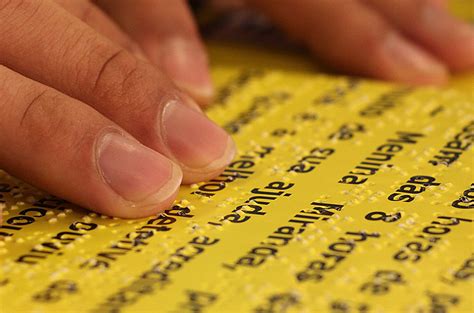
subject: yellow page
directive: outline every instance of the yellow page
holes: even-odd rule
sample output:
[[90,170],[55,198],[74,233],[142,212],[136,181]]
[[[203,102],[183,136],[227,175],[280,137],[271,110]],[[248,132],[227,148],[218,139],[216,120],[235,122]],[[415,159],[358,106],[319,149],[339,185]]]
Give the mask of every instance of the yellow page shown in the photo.
[[473,76],[458,77],[447,88],[413,88],[367,80],[318,74],[306,58],[288,54],[214,42],[210,47],[213,74],[217,87],[217,99],[207,113],[234,136],[239,152],[232,164],[216,179],[182,188],[174,206],[162,214],[139,220],[123,220],[95,214],[43,193],[2,172],[0,176],[0,205],[3,209],[3,220],[0,229],[0,312],[472,312],[474,288],[474,151],[474,113]]

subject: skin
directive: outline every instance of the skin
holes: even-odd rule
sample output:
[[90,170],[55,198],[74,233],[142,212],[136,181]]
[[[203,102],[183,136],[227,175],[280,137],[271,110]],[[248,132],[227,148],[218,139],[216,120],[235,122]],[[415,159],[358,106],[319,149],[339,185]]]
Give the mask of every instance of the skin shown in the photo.
[[[211,101],[213,94],[206,53],[187,3],[183,0],[0,0],[0,116],[0,168],[46,191],[103,214],[128,218],[149,216],[163,210],[172,203],[181,184],[202,181],[217,176],[231,160],[235,153],[235,147],[230,137],[204,115],[199,107]],[[252,7],[266,15],[293,38],[306,45],[316,58],[341,71],[348,73],[412,84],[444,84],[451,72],[472,70],[474,66],[474,30],[448,14],[443,0],[294,0],[289,11],[288,0],[221,1],[225,5]]]

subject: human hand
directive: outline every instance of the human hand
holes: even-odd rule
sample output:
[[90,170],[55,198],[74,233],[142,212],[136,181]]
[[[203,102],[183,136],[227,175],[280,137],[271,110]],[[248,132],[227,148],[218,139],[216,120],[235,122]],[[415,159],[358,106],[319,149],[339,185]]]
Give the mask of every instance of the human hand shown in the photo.
[[[183,175],[185,183],[209,179],[216,175],[230,162],[235,149],[229,136],[204,116],[193,101],[176,87],[171,80],[201,104],[208,102],[213,95],[206,55],[185,1],[151,0],[96,0],[101,9],[88,0],[0,0],[0,94],[1,98],[0,109],[4,116],[0,136],[0,167],[50,192],[101,213],[124,217],[139,217],[153,214],[167,207],[175,197]],[[295,37],[306,43],[319,58],[343,71],[416,84],[445,82],[448,69],[455,71],[473,69],[473,32],[471,28],[449,16],[443,8],[442,1],[377,0],[347,0],[343,2],[324,0],[294,0],[289,11],[287,1],[248,0],[248,4],[261,10]]]
[[[96,6],[85,0],[0,0],[0,111],[2,118],[0,125],[0,168],[51,193],[101,213],[121,217],[141,217],[151,215],[168,207],[174,199],[182,180],[187,183],[205,180],[217,175],[232,159],[235,149],[231,138],[203,114],[195,102],[178,89],[161,71],[146,61],[142,49]],[[162,4],[156,13],[167,15],[171,20],[162,19],[155,30],[163,30],[162,36],[154,39],[161,49],[171,49],[156,57],[170,76],[169,70],[183,65],[182,53],[190,42],[183,43],[171,35],[187,33],[199,45],[184,3],[156,0]],[[208,96],[208,89],[194,90],[194,95]],[[137,22],[146,20],[146,14],[140,11],[143,15],[135,16]],[[206,62],[204,57],[192,59],[194,66],[199,61]],[[130,11],[129,17],[133,18],[134,12]],[[197,74],[190,70],[190,77]],[[132,1],[122,2],[130,6]],[[140,1],[133,1],[136,7]],[[181,75],[186,74],[181,67]],[[182,28],[186,23],[188,30]]]
[[441,84],[446,82],[449,72],[465,71],[474,69],[474,31],[472,26],[453,17],[447,10],[446,0],[299,0],[291,1],[277,0],[246,0],[247,4],[260,10],[293,37],[307,46],[319,60],[342,72],[412,84]]

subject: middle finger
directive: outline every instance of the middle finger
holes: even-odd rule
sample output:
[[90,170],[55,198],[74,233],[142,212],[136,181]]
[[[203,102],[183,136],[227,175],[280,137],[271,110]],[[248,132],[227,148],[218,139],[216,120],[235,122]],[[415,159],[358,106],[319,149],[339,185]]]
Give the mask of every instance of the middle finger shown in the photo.
[[0,9],[0,43],[0,63],[29,77],[59,90],[90,105],[125,129],[147,146],[166,155],[176,161],[183,168],[184,182],[193,182],[208,179],[220,173],[233,157],[235,149],[232,140],[225,131],[212,122],[160,72],[150,65],[137,59],[124,49],[108,40],[52,2],[26,0],[10,3]]

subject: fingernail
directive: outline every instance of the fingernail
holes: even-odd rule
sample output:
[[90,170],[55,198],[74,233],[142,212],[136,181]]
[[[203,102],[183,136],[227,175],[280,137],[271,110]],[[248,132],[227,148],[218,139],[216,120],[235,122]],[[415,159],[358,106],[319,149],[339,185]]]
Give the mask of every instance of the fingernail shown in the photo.
[[162,114],[162,126],[161,131],[166,143],[174,157],[180,164],[189,170],[193,170],[201,172],[210,172],[224,167],[233,159],[235,152],[235,146],[233,141],[229,135],[220,127],[207,118],[203,113],[179,101],[173,100],[166,105]]
[[169,198],[178,189],[181,182],[181,172],[178,167],[165,157],[130,138],[127,138],[117,133],[108,133],[99,139],[97,146],[97,162],[100,172],[107,183],[113,191],[126,200],[138,203],[146,202],[150,204],[159,203]]
[[416,47],[406,42],[397,35],[388,36],[384,46],[387,56],[392,62],[393,66],[392,70],[398,76],[397,78],[407,81],[413,80],[423,82],[433,82],[444,81],[446,78],[448,73],[446,67],[429,55]]
[[166,73],[170,76],[177,85],[194,97],[205,102],[209,101],[212,97],[214,92],[210,76],[207,58],[200,46],[190,41],[179,39],[174,39],[164,43],[160,50],[161,56],[161,64]]

